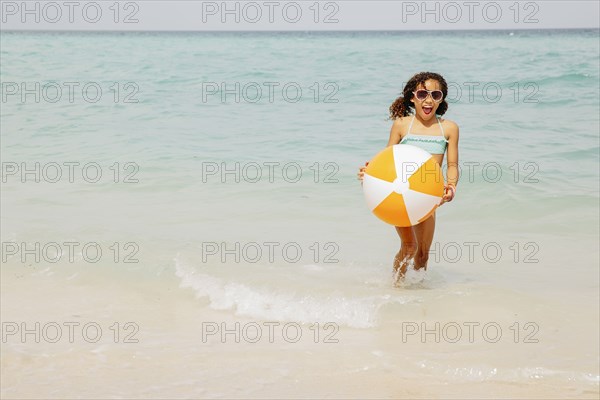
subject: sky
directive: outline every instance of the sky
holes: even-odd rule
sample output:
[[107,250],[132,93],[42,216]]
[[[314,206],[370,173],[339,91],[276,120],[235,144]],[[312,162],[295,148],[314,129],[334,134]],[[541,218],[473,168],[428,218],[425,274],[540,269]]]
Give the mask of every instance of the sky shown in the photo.
[[467,0],[461,1],[339,0],[297,0],[293,1],[269,0],[250,1],[150,0],[65,0],[47,1],[0,0],[0,30],[7,30],[177,31],[323,31],[372,30],[463,30],[593,28],[598,29],[600,25],[600,0],[582,0],[578,1],[560,0],[524,1],[510,0],[484,1]]

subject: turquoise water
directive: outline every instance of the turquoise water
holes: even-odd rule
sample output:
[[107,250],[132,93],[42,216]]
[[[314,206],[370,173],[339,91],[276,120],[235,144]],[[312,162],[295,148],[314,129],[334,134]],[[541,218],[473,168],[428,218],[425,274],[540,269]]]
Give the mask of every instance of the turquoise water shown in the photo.
[[[596,31],[541,32],[455,33],[440,37],[425,33],[267,34],[2,34],[2,79],[5,98],[2,109],[2,160],[33,169],[36,162],[61,164],[61,179],[52,184],[42,175],[40,184],[24,183],[21,168],[5,178],[3,234],[27,238],[34,226],[59,236],[66,218],[75,236],[101,223],[106,240],[117,240],[122,233],[134,241],[153,240],[181,243],[201,226],[215,236],[246,232],[251,238],[255,229],[278,229],[298,235],[329,231],[328,240],[340,240],[335,221],[346,220],[343,237],[352,240],[355,231],[382,227],[366,212],[355,176],[357,167],[385,146],[390,126],[386,111],[412,73],[423,70],[439,70],[450,84],[450,109],[446,116],[461,126],[460,159],[462,170],[459,201],[439,211],[443,218],[467,234],[483,226],[495,226],[491,234],[529,230],[531,234],[595,235],[598,224],[598,55]],[[101,165],[102,180],[92,184],[81,177],[83,166],[92,161]],[[35,81],[40,83],[38,104],[34,95],[6,94],[24,82],[35,92]],[[67,181],[69,169],[63,162],[79,162],[73,184]],[[43,202],[53,202],[52,212],[32,212],[32,207],[44,207]],[[229,91],[223,99],[215,87],[224,83]],[[433,54],[423,44],[434,40],[437,51]],[[85,100],[96,96],[97,86],[103,91],[96,103]],[[239,166],[239,175],[224,173]],[[266,81],[276,85],[271,96]],[[256,183],[257,165],[263,169]],[[295,183],[299,166],[303,174]],[[31,197],[26,204],[20,194]],[[139,183],[122,183],[128,178]],[[287,95],[280,88],[289,85]]]
[[[98,242],[104,255],[99,263],[86,263],[79,245],[73,262],[34,262],[3,250],[3,269],[11,274],[41,274],[68,286],[88,284],[101,276],[124,286],[144,280],[163,287],[183,302],[198,296],[196,313],[217,310],[227,315],[303,323],[332,321],[350,329],[391,332],[390,321],[411,307],[457,305],[449,314],[460,317],[464,304],[456,299],[477,291],[477,303],[492,308],[505,301],[507,314],[534,295],[541,308],[529,308],[525,315],[549,319],[546,325],[560,330],[555,294],[567,299],[561,312],[598,307],[598,263],[600,115],[598,31],[507,32],[391,33],[206,33],[202,34],[102,33],[1,33],[2,243]],[[400,244],[395,232],[368,212],[356,176],[357,168],[386,145],[391,124],[386,112],[412,74],[426,70],[442,73],[450,85],[448,118],[460,125],[459,155],[462,172],[455,201],[439,208],[435,239],[442,257],[430,256],[430,275],[423,287],[404,291],[390,287],[391,261]],[[591,381],[591,391],[597,391],[597,352],[576,348],[580,363],[515,365],[501,381],[530,382],[526,368],[546,368],[546,379],[559,379],[557,385]],[[544,352],[574,340],[571,330],[543,343]],[[580,318],[575,325],[597,337],[597,320]],[[236,242],[247,251],[238,260],[214,245],[234,247]],[[497,259],[479,250],[491,242],[503,252]],[[279,252],[290,242],[301,249],[301,258]],[[33,169],[40,162],[40,180],[21,172],[24,167]],[[463,255],[451,260],[452,243],[458,243]],[[479,243],[471,260],[464,242]],[[273,259],[268,258],[269,242],[278,242]],[[472,316],[490,319],[484,306]],[[75,163],[72,183],[65,163]],[[33,91],[22,98],[21,83]],[[52,182],[58,164],[62,177]],[[82,177],[82,165],[94,165]],[[443,379],[464,379],[447,373]],[[94,183],[97,168],[103,175]],[[123,262],[127,254],[136,262]]]

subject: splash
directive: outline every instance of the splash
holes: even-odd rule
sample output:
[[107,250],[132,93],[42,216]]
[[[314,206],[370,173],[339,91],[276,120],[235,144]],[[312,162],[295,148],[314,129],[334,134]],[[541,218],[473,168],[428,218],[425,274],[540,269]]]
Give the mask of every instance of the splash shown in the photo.
[[[429,276],[425,268],[415,269],[414,258],[409,258],[407,255],[402,261],[398,262],[396,257],[392,278],[393,280],[393,286],[397,288],[422,288],[425,283],[429,281]],[[406,272],[403,277],[401,273],[403,268],[401,266],[406,266]]]
[[283,290],[265,286],[259,287],[255,284],[235,281],[215,277],[199,271],[175,258],[175,272],[180,281],[180,288],[191,288],[195,293],[197,298],[207,298],[211,308],[219,310],[234,310],[236,315],[246,316],[268,320],[290,321],[302,323],[327,322],[332,322],[356,328],[370,328],[377,325],[377,312],[385,304],[398,303],[403,304],[409,301],[408,297],[394,296],[387,294],[356,297],[344,294],[334,288],[326,293],[316,293],[309,288],[296,289],[296,293],[288,287]]

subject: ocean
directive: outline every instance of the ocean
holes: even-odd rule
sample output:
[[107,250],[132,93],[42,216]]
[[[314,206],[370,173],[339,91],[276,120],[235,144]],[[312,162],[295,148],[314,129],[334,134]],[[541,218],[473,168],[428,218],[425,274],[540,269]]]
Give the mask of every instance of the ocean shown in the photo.
[[[0,41],[2,202],[1,225],[2,398],[599,398],[599,263],[600,53],[597,30],[424,32],[168,33],[1,32]],[[422,71],[439,72],[449,84],[447,117],[460,126],[459,161],[461,173],[455,200],[439,208],[427,273],[410,274],[402,288],[392,285],[392,261],[401,244],[395,231],[368,211],[357,175],[358,168],[386,146],[389,134],[388,109],[412,74]]]

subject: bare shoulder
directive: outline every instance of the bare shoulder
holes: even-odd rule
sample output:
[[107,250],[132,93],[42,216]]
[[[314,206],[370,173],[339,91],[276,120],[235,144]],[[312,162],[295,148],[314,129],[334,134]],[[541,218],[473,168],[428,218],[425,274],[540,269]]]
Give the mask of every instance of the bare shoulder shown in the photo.
[[406,125],[407,117],[396,117],[393,121],[387,146],[390,146],[399,143],[402,139],[407,129],[407,123]]
[[440,120],[444,129],[444,130],[449,138],[455,136],[457,137],[459,133],[459,126],[453,121],[448,119],[442,118]]
[[402,132],[406,131],[406,127],[408,127],[409,122],[410,118],[408,117],[398,117],[394,119],[392,128],[401,132]]

